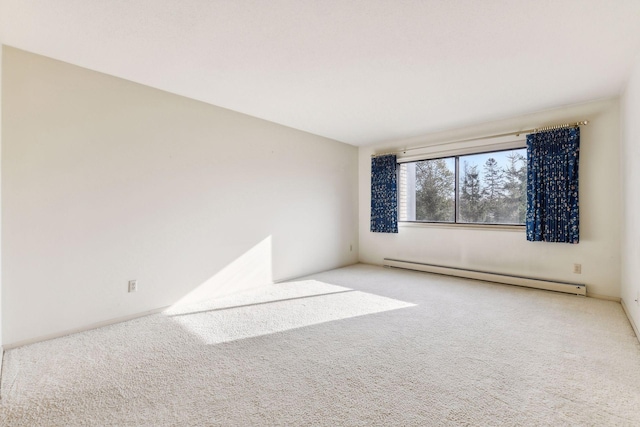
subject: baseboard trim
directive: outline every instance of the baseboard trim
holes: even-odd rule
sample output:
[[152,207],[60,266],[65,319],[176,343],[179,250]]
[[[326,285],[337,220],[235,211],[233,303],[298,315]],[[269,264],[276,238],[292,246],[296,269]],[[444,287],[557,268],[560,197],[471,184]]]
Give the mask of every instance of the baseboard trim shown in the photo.
[[598,294],[587,292],[586,296],[592,298],[604,300],[616,302],[620,303],[621,302],[621,298]]
[[[154,314],[160,313],[171,306],[165,306],[160,308],[155,309],[135,314],[120,317],[98,322],[82,327],[66,330],[61,332],[44,335],[37,337],[7,344],[3,344],[6,351],[32,344],[58,338],[65,336],[119,323]],[[297,276],[277,279],[272,283],[279,283],[298,279],[318,273],[309,273],[301,276]],[[355,262],[337,267],[334,268],[341,268],[356,264],[359,262]]]
[[[272,281],[272,284],[277,284],[281,283],[294,281],[306,278],[307,277],[321,273],[331,270],[339,269],[362,263],[360,261],[356,261],[348,264],[336,266],[336,267],[321,270],[303,274],[304,275],[297,275],[279,278]],[[373,265],[375,264],[370,264]]]
[[3,346],[0,346],[0,402],[2,398],[2,392],[1,394],[2,388],[1,390],[2,380],[3,367],[4,351]]
[[107,326],[159,313],[167,309],[170,306],[165,306],[163,307],[143,312],[125,316],[114,318],[107,320],[90,324],[86,326],[80,327],[59,332],[45,335],[8,344],[4,344],[4,350],[6,351],[32,344],[58,338]]
[[640,332],[638,328],[630,314],[624,301],[625,300],[621,298],[621,303],[623,310],[629,321],[635,334],[637,339],[640,341]]

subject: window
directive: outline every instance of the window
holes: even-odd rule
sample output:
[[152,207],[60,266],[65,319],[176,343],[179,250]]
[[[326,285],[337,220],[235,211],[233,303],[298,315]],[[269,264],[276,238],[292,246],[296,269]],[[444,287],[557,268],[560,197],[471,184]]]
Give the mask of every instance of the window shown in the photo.
[[523,225],[525,222],[526,206],[526,148],[491,152],[401,163],[399,170],[399,221],[449,223]]

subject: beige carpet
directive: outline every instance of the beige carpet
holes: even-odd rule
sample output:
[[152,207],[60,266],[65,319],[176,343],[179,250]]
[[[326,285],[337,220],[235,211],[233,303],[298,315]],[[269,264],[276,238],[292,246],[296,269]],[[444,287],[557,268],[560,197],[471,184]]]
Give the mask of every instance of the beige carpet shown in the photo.
[[257,291],[147,317],[6,352],[1,388],[0,426],[188,426],[215,425],[234,426],[271,425],[367,426],[494,425],[516,426],[609,425],[640,425],[640,346],[619,304],[600,300],[398,270],[359,265],[318,274],[298,282],[276,285]]

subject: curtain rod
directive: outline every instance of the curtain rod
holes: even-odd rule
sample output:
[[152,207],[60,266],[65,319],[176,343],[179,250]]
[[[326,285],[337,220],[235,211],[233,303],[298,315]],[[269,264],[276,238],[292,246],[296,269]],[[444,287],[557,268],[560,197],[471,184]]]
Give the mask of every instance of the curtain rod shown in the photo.
[[402,150],[393,152],[388,152],[376,154],[372,154],[371,157],[375,157],[394,154],[404,154],[408,151],[434,147],[456,143],[465,142],[509,136],[513,135],[518,136],[523,133],[535,133],[545,131],[554,130],[571,127],[578,127],[582,125],[588,125],[588,120],[584,120],[573,123],[568,123],[537,128],[523,130],[500,134],[496,134],[459,140],[450,141],[415,147],[406,148]]

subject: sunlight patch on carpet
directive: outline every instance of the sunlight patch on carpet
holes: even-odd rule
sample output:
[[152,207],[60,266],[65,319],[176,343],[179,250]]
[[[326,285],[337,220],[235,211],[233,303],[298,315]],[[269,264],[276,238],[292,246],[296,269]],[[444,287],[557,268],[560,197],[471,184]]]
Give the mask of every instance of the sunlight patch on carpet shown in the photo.
[[415,306],[410,303],[312,280],[271,285],[252,292],[165,312],[174,321],[206,344],[216,344],[266,335],[323,323]]

